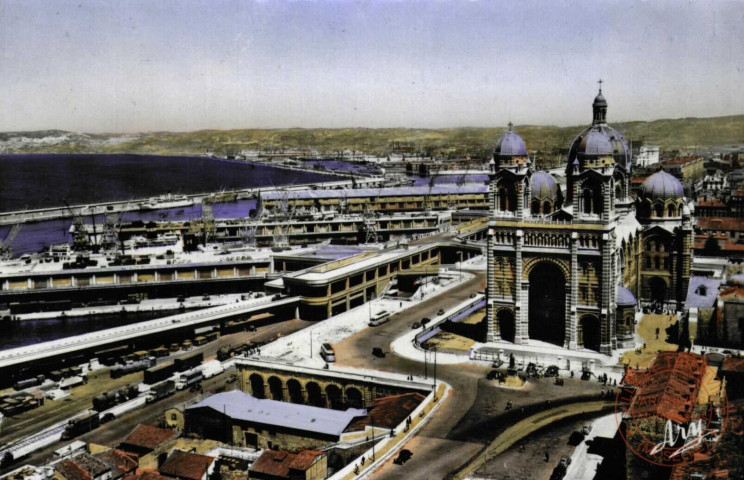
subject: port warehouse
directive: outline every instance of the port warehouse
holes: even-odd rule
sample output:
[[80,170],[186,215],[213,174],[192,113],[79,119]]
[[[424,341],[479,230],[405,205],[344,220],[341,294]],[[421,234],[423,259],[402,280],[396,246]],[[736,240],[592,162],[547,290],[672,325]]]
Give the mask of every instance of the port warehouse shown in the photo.
[[152,351],[175,342],[189,342],[200,334],[206,327],[213,327],[213,331],[224,332],[240,331],[251,326],[260,326],[295,318],[297,309],[298,298],[285,298],[237,310],[232,313],[228,307],[215,307],[223,310],[211,316],[201,312],[193,312],[189,315],[198,319],[190,322],[188,316],[168,317],[144,323],[158,325],[153,328],[145,328],[137,324],[116,328],[122,334],[107,335],[105,330],[76,337],[74,343],[67,338],[0,352],[0,387],[11,385],[18,381],[85,363],[94,358],[120,358],[129,352]]
[[[283,277],[266,283],[265,287],[268,292],[291,293],[293,297],[265,304],[242,316],[235,316],[197,324],[199,328],[215,325],[222,332],[248,327],[240,324],[240,320],[254,321],[256,326],[296,318],[311,320],[320,320],[358,306],[382,294],[394,279],[401,282],[407,277],[434,275],[437,270],[425,267],[453,263],[459,259],[458,252],[464,252],[464,259],[480,254],[480,247],[441,243],[418,247],[407,247],[390,250],[375,251],[339,253],[340,258],[327,262],[328,256],[314,260],[321,265],[305,267],[312,255],[299,253],[294,257],[288,254],[276,260],[287,271],[299,269],[288,273]],[[124,347],[117,354],[151,349],[194,338],[197,326],[174,323],[167,330],[151,333],[144,331],[134,338],[109,338],[92,346],[82,345],[78,348],[61,354],[46,353],[31,361],[4,366],[0,355],[0,379],[10,384],[16,381],[85,362],[106,353],[108,349]]]
[[300,296],[299,314],[300,318],[311,320],[322,320],[354,308],[383,294],[394,279],[402,282],[403,277],[435,276],[439,268],[431,269],[426,268],[456,262],[459,258],[456,252],[463,252],[463,261],[482,253],[479,246],[464,247],[456,244],[433,244],[429,245],[376,252],[366,251],[356,252],[350,249],[347,255],[340,258],[296,271],[291,270],[315,261],[309,254],[300,257],[276,256],[275,265],[290,272],[278,279],[266,283],[268,291],[280,291],[291,296]]
[[340,212],[361,213],[365,211],[386,212],[420,211],[427,209],[488,209],[487,197],[488,189],[486,185],[468,185],[450,185],[418,186],[372,189],[316,190],[281,192],[262,192],[259,196],[259,208],[269,211],[282,210],[287,207],[299,209],[315,209],[321,212]]
[[[309,241],[315,242],[328,239],[358,244],[365,227],[365,218],[361,215],[346,215],[323,219],[302,217],[298,213],[289,224],[285,221],[233,219],[214,221],[214,237],[222,241],[242,241],[249,230],[259,246],[273,245],[275,235],[286,235],[292,244],[299,244]],[[419,213],[398,214],[376,217],[372,220],[377,237],[385,241],[393,235],[423,233],[449,227],[451,217],[441,212],[417,212]],[[160,234],[179,232],[183,234],[186,241],[186,248],[194,248],[199,241],[200,232],[193,229],[200,225],[188,222],[139,222],[126,225],[119,231],[119,240],[126,240],[136,237],[156,238]],[[101,232],[99,227],[97,231],[90,223],[82,226],[92,243]]]
[[163,298],[223,293],[236,293],[263,289],[263,284],[272,272],[272,259],[267,258],[197,264],[124,266],[88,269],[60,270],[45,272],[30,272],[0,276],[0,305],[4,304],[15,314],[36,311],[57,311],[72,308],[74,302],[124,301],[133,297],[144,298]]

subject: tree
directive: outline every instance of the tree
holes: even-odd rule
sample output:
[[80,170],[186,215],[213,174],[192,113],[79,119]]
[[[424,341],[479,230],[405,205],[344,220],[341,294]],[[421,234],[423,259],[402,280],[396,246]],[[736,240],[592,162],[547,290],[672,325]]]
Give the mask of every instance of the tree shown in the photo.
[[722,249],[721,248],[718,242],[711,234],[706,240],[703,249],[703,255],[708,256],[716,256],[720,255]]

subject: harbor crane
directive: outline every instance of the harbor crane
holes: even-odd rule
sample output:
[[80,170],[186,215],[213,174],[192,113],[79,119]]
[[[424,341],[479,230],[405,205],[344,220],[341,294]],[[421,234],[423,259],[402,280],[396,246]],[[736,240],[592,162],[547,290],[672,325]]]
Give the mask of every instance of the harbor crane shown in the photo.
[[5,240],[0,240],[0,259],[5,260],[11,259],[13,256],[12,244],[15,239],[22,228],[22,224],[19,223],[14,225],[11,229]]

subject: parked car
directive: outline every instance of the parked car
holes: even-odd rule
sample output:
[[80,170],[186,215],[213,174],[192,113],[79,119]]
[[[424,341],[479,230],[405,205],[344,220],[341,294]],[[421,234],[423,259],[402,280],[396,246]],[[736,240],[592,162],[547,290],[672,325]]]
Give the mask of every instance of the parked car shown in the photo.
[[404,449],[400,451],[400,452],[396,459],[395,458],[394,463],[398,465],[402,465],[408,461],[412,457],[412,453],[410,450]]
[[108,412],[109,413],[105,413],[101,418],[100,423],[107,423],[114,420],[116,418],[115,417],[114,413]]
[[417,321],[412,324],[412,329],[417,329],[421,327],[423,325],[419,322]]
[[493,380],[497,378],[498,378],[499,372],[496,370],[492,370],[487,374],[486,378],[489,380]]
[[437,313],[437,315],[440,315],[438,316],[444,315],[445,312],[444,309],[439,309]]
[[379,347],[374,347],[372,350],[372,354],[377,357],[380,358],[384,358],[385,356],[385,352]]

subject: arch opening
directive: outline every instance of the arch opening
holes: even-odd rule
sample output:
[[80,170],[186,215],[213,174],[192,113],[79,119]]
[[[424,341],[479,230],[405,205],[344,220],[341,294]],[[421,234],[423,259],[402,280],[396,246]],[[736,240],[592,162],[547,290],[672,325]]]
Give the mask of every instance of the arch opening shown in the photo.
[[262,377],[255,373],[251,374],[249,378],[251,390],[251,395],[256,398],[262,399],[266,398],[265,391],[264,381]]
[[269,391],[271,399],[279,401],[283,401],[283,385],[282,380],[275,376],[271,376],[268,381]]
[[600,351],[601,337],[601,324],[599,318],[593,315],[585,315],[580,319],[579,332],[579,344],[585,348],[599,352]]
[[516,333],[514,313],[508,309],[500,309],[497,314],[497,322],[498,322],[501,339],[510,342],[514,342]]
[[304,397],[301,384],[298,380],[294,379],[290,379],[287,383],[287,389],[289,396],[289,402],[297,404],[304,404]]
[[362,394],[360,390],[354,387],[351,387],[346,390],[346,403],[348,407],[353,408],[363,408],[364,406],[363,398]]
[[338,386],[334,385],[328,385],[325,390],[329,408],[339,410],[343,410],[344,408],[342,391]]
[[318,383],[314,382],[309,382],[306,386],[307,396],[308,400],[308,404],[313,406],[320,407],[325,407],[326,405],[325,400],[323,396],[322,390]]

